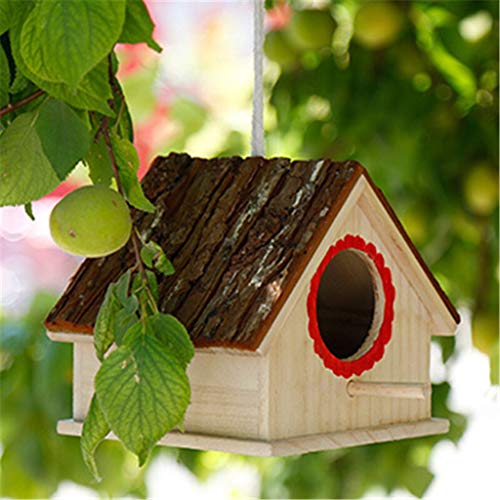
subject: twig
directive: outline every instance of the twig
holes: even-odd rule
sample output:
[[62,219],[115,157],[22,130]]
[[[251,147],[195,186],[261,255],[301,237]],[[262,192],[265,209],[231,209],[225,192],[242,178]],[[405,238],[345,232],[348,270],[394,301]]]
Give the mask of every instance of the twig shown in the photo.
[[132,235],[131,238],[137,263],[142,278],[146,285],[148,282],[147,275],[140,255],[139,242],[138,238],[135,232],[136,231],[132,231]]
[[[123,197],[125,198],[123,187],[119,174],[118,168],[109,133],[109,128],[108,117],[103,117],[101,125],[99,130],[101,131],[110,157],[112,169],[117,185],[118,190]],[[143,281],[147,283],[147,275],[140,254],[139,241],[135,230],[133,230],[131,236],[132,243],[136,260],[136,264],[139,269]]]
[[119,85],[117,84],[115,76],[113,73],[112,66],[112,58],[111,53],[108,57],[108,78],[110,86],[111,86],[112,92],[115,95],[119,95],[123,101],[124,96],[122,91]]
[[16,110],[36,99],[46,92],[40,89],[35,92],[29,96],[14,104],[10,103],[0,110],[0,118],[7,114]]
[[124,196],[123,188],[119,174],[116,159],[109,134],[109,130],[108,117],[103,117],[101,125],[100,130],[103,135],[109,155],[111,160],[111,164],[115,178],[117,183],[118,191]]

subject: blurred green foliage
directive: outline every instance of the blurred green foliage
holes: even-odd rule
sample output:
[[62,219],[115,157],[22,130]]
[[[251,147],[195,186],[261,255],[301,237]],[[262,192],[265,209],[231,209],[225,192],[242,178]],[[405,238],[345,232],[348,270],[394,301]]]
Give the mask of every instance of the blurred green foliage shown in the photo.
[[85,486],[97,488],[102,494],[117,497],[128,495],[143,497],[146,492],[143,479],[144,471],[137,468],[135,456],[127,452],[116,442],[105,442],[98,452],[98,461],[105,479],[98,486],[90,475],[81,457],[79,440],[70,437],[60,436],[56,433],[56,421],[70,414],[72,369],[71,345],[52,342],[47,337],[42,323],[48,311],[55,303],[56,297],[43,293],[35,297],[27,314],[21,319],[0,318],[0,407],[1,411],[0,434],[2,453],[0,460],[0,496],[18,498],[48,498],[62,481],[69,480]]
[[[303,39],[298,47],[288,33],[293,23],[281,29],[276,48],[265,48],[277,62],[271,63],[267,87],[269,101],[266,112],[268,154],[297,158],[332,157],[339,160],[354,158],[362,163],[386,194],[422,254],[455,304],[468,307],[473,312],[473,339],[476,346],[491,357],[493,383],[498,383],[498,7],[497,1],[432,1],[380,2],[378,10],[363,14],[370,2],[338,0],[321,8],[336,21],[331,43],[310,51]],[[104,480],[99,486],[93,483],[79,455],[79,440],[55,434],[56,420],[70,414],[71,353],[68,345],[52,343],[44,336],[41,322],[55,297],[38,296],[23,320],[2,319],[0,353],[2,472],[0,495],[21,498],[47,498],[64,479],[98,489],[102,495],[145,497],[144,471],[138,470],[134,458],[114,442],[106,442],[97,453]],[[286,458],[253,458],[210,452],[156,448],[155,453],[172,453],[202,480],[231,461],[241,461],[255,465],[262,476],[262,498],[356,498],[375,488],[387,492],[402,488],[421,497],[433,478],[427,464],[433,446],[443,438],[458,442],[466,426],[465,416],[451,412],[447,405],[450,386],[446,381],[433,387],[433,415],[451,420],[450,434]],[[181,149],[189,137],[203,129],[207,110],[182,97],[174,105],[173,118],[181,124],[181,134],[164,149]],[[239,131],[231,131],[220,154],[245,154],[248,141]],[[454,339],[439,338],[444,363],[449,367],[454,361]],[[145,80],[136,74],[137,91],[128,85],[143,107],[154,108],[154,101],[141,102]],[[296,11],[308,5],[297,0],[291,3]],[[311,32],[302,26],[302,37]]]
[[[275,61],[283,60],[270,89],[268,154],[288,155],[297,158],[331,157],[338,160],[355,159],[364,165],[387,196],[416,245],[454,303],[471,309],[473,316],[473,339],[476,347],[491,357],[493,364],[498,357],[498,147],[498,3],[487,1],[422,1],[386,2],[343,0],[326,5],[323,12],[332,14],[338,25],[330,44],[318,50],[304,50],[294,42],[293,22],[279,31],[279,52],[268,47],[269,56]],[[439,340],[450,354],[449,340]],[[498,373],[498,361],[491,371],[493,379]],[[293,1],[298,10],[305,2]],[[291,20],[302,13],[296,9]]]

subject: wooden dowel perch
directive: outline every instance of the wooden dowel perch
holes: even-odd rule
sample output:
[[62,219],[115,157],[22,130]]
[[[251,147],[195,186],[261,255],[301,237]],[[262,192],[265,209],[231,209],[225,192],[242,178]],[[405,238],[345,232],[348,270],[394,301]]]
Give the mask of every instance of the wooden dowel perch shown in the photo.
[[431,388],[430,384],[420,383],[400,383],[396,382],[392,383],[386,382],[363,382],[351,380],[347,385],[346,389],[349,396],[353,397],[360,396],[367,396],[412,399],[424,399],[429,396],[431,392]]

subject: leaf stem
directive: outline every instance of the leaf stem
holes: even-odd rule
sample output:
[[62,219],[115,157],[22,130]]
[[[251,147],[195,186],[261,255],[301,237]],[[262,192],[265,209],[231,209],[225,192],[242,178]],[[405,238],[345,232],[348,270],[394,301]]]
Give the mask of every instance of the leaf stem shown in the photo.
[[159,314],[159,310],[154,298],[148,285],[145,289],[150,305],[150,306],[155,314]]
[[7,104],[5,107],[0,109],[0,118],[7,114],[16,110],[36,99],[46,92],[40,89],[18,102],[13,104],[11,103]]

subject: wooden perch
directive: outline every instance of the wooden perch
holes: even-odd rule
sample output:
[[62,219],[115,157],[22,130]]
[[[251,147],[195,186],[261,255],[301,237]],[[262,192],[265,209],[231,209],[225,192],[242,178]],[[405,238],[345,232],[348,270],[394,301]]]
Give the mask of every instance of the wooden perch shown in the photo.
[[414,383],[384,382],[363,382],[352,380],[346,386],[347,394],[352,397],[363,396],[386,397],[391,398],[414,399],[426,399],[431,393],[431,386],[427,383]]

